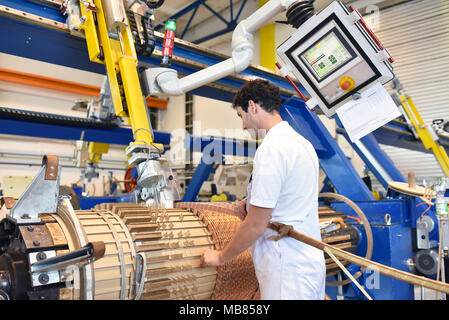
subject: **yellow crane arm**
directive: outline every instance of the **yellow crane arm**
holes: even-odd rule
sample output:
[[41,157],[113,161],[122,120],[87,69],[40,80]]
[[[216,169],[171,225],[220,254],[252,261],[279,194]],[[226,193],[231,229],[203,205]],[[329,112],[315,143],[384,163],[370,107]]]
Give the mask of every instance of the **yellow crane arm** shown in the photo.
[[437,140],[433,137],[427,124],[425,124],[417,109],[412,100],[408,95],[403,94],[399,97],[404,110],[417,134],[423,143],[424,147],[428,150],[431,149],[435,156],[442,169],[447,177],[449,177],[449,158],[445,150],[442,146],[438,144]]
[[[113,0],[106,3],[101,0],[93,0],[93,6],[91,1],[80,1],[80,7],[84,22],[81,27],[84,31],[91,61],[105,64],[110,86],[116,116],[129,117],[134,136],[134,142],[129,145],[142,144],[149,146],[156,146],[159,150],[163,150],[163,145],[159,144],[154,144],[146,106],[141,88],[137,70],[137,56],[133,39],[126,15],[123,16],[123,20],[117,25],[115,30],[109,30],[107,18],[112,19],[106,9],[104,5],[109,6],[113,5]],[[113,39],[110,35],[111,31],[117,35],[118,39]]]

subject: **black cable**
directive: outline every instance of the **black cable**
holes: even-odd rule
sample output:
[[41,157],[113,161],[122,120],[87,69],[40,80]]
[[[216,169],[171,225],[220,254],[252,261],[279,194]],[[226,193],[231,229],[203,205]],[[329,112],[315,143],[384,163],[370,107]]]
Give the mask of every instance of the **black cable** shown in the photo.
[[[143,16],[141,17],[141,21],[143,28],[144,39],[143,54],[145,56],[151,56],[154,50],[156,43],[154,34],[154,30],[149,17],[145,17]],[[147,24],[148,23],[149,30],[148,31]]]
[[144,16],[141,16],[141,23],[143,30],[143,34],[144,42],[140,52],[138,52],[138,55],[144,55],[145,51],[146,53],[148,42],[148,37],[146,25],[146,21]]
[[146,1],[147,6],[151,9],[156,9],[160,7],[161,7],[165,0],[160,0],[156,2],[154,1]]
[[287,23],[291,25],[297,29],[305,22],[314,15],[314,8],[313,4],[314,0],[300,0],[293,4],[289,7],[286,14],[287,18]]
[[87,118],[82,118],[70,116],[66,116],[54,114],[43,113],[25,110],[13,109],[2,107],[0,107],[0,118],[16,120],[27,121],[51,124],[61,125],[75,127],[99,128],[104,129],[114,129],[118,127],[118,124],[114,122],[102,122]]

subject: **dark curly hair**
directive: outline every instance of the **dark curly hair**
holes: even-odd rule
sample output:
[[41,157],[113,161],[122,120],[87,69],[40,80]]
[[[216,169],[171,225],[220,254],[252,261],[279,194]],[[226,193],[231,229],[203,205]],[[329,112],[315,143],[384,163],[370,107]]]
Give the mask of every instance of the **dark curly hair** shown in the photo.
[[269,113],[273,113],[274,112],[279,113],[279,109],[282,101],[280,94],[280,88],[266,80],[262,79],[256,79],[248,82],[238,91],[234,98],[232,105],[234,109],[239,106],[244,110],[242,111],[248,112],[248,107],[249,99],[260,105],[263,109]]

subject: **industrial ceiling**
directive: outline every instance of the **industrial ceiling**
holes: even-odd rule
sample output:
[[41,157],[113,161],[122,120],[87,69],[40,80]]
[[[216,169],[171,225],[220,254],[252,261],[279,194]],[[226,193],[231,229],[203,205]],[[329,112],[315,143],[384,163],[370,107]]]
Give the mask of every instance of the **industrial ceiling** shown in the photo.
[[[259,0],[198,0],[194,1],[188,0],[166,0],[162,6],[157,11],[155,15],[155,26],[161,27],[166,20],[172,17],[176,17],[177,29],[177,37],[199,44],[206,47],[211,47],[219,43],[230,41],[232,31],[236,24],[247,17],[259,7]],[[408,0],[342,0],[347,5],[353,5],[358,8],[366,8],[370,6],[376,6],[381,10]],[[334,0],[315,0],[314,5],[317,12],[329,4]],[[272,20],[274,21],[284,19],[283,13]],[[362,14],[367,13],[362,10]]]

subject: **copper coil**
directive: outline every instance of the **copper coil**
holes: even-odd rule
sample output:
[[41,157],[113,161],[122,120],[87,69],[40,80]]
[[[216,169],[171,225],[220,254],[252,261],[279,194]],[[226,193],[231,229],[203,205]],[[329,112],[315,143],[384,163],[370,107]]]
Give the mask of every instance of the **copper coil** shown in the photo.
[[[250,250],[248,249],[224,265],[218,268],[218,274],[216,287],[212,296],[213,299],[222,299],[226,300],[231,299],[260,299],[259,285],[256,277],[254,267]],[[212,203],[192,202],[186,202],[182,203],[176,203],[174,207],[181,208],[187,208],[194,209],[201,216],[211,232],[216,243],[216,250],[222,249],[230,242],[241,223],[244,217],[239,214],[235,209],[235,203],[231,202],[216,202]]]
[[[251,255],[249,248],[233,259],[217,269],[218,275],[215,289],[211,299],[226,300],[242,300],[253,299],[258,288],[258,282],[256,277]],[[221,250],[230,242],[241,223],[240,219],[232,215],[218,213],[214,211],[197,209],[203,216],[203,220],[207,225],[213,236],[216,241],[216,249]]]
[[[322,241],[338,248],[352,253],[356,253],[359,236],[355,228],[350,225],[348,219],[344,214],[326,206],[319,207],[319,218],[320,222],[333,221],[339,229],[328,232],[321,232]],[[340,267],[325,253],[326,268],[327,272],[327,277],[334,275],[340,272]],[[343,260],[339,261],[346,267],[352,264],[348,261]]]

